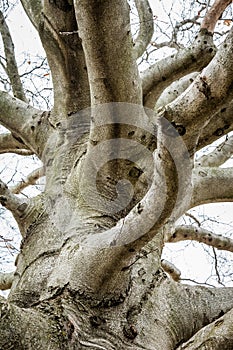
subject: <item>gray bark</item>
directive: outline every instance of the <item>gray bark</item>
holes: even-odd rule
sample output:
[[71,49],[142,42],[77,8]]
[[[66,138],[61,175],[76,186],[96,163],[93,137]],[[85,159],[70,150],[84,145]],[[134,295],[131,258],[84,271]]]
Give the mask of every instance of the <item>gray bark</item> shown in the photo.
[[[0,139],[1,152],[13,151],[17,148],[34,153],[43,161],[44,169],[28,177],[28,184],[33,183],[41,175],[47,175],[44,193],[26,200],[16,195],[21,189],[8,188],[1,180],[0,187],[0,202],[13,213],[21,231],[22,241],[10,293],[8,299],[0,298],[0,349],[119,349],[146,350],[204,349],[207,344],[224,349],[232,345],[232,328],[233,288],[208,288],[184,285],[167,276],[161,266],[161,255],[165,241],[174,238],[175,221],[191,207],[212,201],[232,200],[232,170],[201,166],[194,168],[194,154],[196,149],[218,137],[213,121],[218,120],[218,127],[224,134],[233,127],[231,116],[233,71],[232,66],[233,34],[232,29],[212,60],[215,50],[206,22],[193,45],[166,61],[166,68],[163,60],[144,73],[141,81],[135,59],[148,44],[151,34],[146,35],[143,25],[135,44],[131,36],[128,4],[122,0],[102,0],[48,1],[22,0],[25,10],[38,31],[46,52],[52,73],[54,89],[54,106],[50,112],[43,112],[4,92],[0,92],[0,122],[11,132]],[[206,67],[187,88],[181,87],[183,93],[173,97],[165,105],[159,97],[164,89],[174,81],[194,71],[199,71]],[[151,24],[151,16],[146,1],[137,1],[138,11],[146,11]],[[190,239],[203,240],[203,232],[194,232],[189,226]],[[231,241],[219,240],[213,233],[212,245],[230,245]],[[161,107],[157,114],[144,109],[148,105],[154,108],[157,100]],[[180,241],[184,236],[183,230],[177,227]]]

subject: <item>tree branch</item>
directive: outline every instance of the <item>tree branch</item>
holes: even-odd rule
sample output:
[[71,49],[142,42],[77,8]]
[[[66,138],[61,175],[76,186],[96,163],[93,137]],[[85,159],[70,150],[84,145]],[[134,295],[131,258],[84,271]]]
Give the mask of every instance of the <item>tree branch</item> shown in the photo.
[[206,29],[209,32],[213,33],[217,22],[226,8],[229,6],[232,1],[233,0],[216,0],[210,9],[207,13],[202,23],[201,27],[202,29]]
[[161,265],[165,272],[167,272],[171,277],[174,281],[178,281],[180,280],[181,272],[175,265],[165,259],[162,259],[161,261]]
[[233,54],[233,30],[232,28],[226,39],[219,49],[215,56],[209,64],[182,95],[165,107],[165,117],[176,125],[183,126],[186,132],[183,138],[189,151],[192,153],[198,142],[200,132],[212,116],[215,113],[221,109],[224,103],[232,101],[233,93],[232,85],[233,81],[233,66],[229,63]]
[[6,59],[6,72],[10,80],[14,96],[19,99],[26,102],[27,101],[19,74],[15,57],[14,46],[10,32],[4,17],[3,13],[0,11],[0,32],[2,37],[4,48],[5,55]]
[[27,104],[26,103],[11,96],[7,92],[0,91],[0,123],[5,127],[11,131],[14,137],[18,139],[20,143],[25,144],[32,152],[36,154],[40,157],[43,151],[44,146],[52,132],[54,132],[54,130],[51,126],[48,119],[50,113],[41,111]]
[[213,115],[207,125],[205,125],[201,132],[200,136],[198,141],[197,150],[202,148],[210,144],[218,139],[222,136],[233,130],[233,122],[232,118],[233,110],[233,100],[230,100],[232,101],[223,104],[222,108]]
[[[174,319],[175,321],[175,331],[171,332],[169,348],[172,349],[180,349],[179,345],[190,339],[191,337],[208,324],[214,321],[231,310],[233,303],[233,288],[209,288],[198,286],[185,285],[181,283],[176,283],[170,279],[163,283],[158,292],[158,288],[154,297],[154,309],[158,316],[162,313],[163,317],[160,324],[168,329],[174,325]],[[160,301],[163,300],[162,304],[156,303],[157,297]],[[157,332],[157,327],[155,327],[152,332]],[[155,339],[159,339],[159,332],[158,335]],[[232,347],[222,349],[227,350]],[[172,311],[173,317],[170,316]],[[159,326],[159,330],[161,333],[161,329]],[[198,350],[202,348],[194,348]],[[212,350],[212,347],[208,348]]]
[[43,2],[40,0],[20,0],[28,17],[31,21],[37,30],[40,22],[41,15],[41,11],[43,10]]
[[17,220],[21,219],[28,205],[28,200],[24,198],[20,198],[15,195],[10,191],[5,183],[0,180],[0,203],[5,207],[12,212],[12,213]]
[[233,152],[233,136],[229,136],[231,137],[226,137],[226,140],[225,140],[219,145],[210,153],[199,158],[196,162],[196,166],[205,167],[217,167],[223,164],[232,156]]
[[199,73],[197,72],[193,72],[187,75],[186,75],[178,80],[175,81],[165,89],[159,97],[155,105],[155,110],[157,110],[162,107],[167,105],[168,104],[173,101],[190,86]]
[[233,168],[197,168],[193,170],[193,188],[192,199],[190,204],[190,208],[203,204],[218,202],[233,202]]
[[117,0],[111,3],[106,1],[100,2],[84,0],[75,0],[75,9],[76,15],[85,55],[91,92],[91,100],[93,106],[99,104],[111,102],[118,102],[141,103],[141,91],[140,80],[138,77],[138,71],[133,49],[132,37],[130,29],[129,6],[124,0]]
[[168,242],[172,243],[187,240],[192,240],[207,244],[208,245],[216,248],[220,250],[224,250],[228,251],[233,252],[233,239],[220,235],[214,234],[214,233],[210,231],[200,227],[196,227],[188,225],[184,225],[182,226],[178,226],[175,228],[175,232],[173,232],[170,236],[166,237],[166,242]]
[[141,74],[143,91],[144,105],[149,108],[153,108],[162,91],[172,83],[183,76],[193,72],[198,71],[205,67],[212,59],[216,51],[215,47],[213,43],[213,39],[211,35],[205,31],[200,31],[192,47],[187,48],[180,50],[176,53],[157,62],[146,70]]
[[22,190],[31,185],[35,185],[36,181],[41,177],[45,175],[44,172],[44,167],[39,167],[41,168],[36,169],[29,174],[25,179],[16,185],[10,188],[11,192],[15,194],[19,194]]
[[0,273],[0,290],[5,290],[10,289],[14,278],[14,272],[10,272],[12,273]]
[[39,349],[45,349],[47,348],[53,350],[64,349],[68,349],[67,335],[64,326],[64,332],[61,333],[57,326],[58,320],[55,320],[49,316],[42,310],[36,307],[30,308],[24,308],[19,306],[14,303],[8,303],[6,299],[0,297],[0,312],[1,316],[0,321],[0,343],[2,349],[15,349],[36,347]]
[[233,348],[233,329],[232,325],[233,321],[233,308],[231,310],[221,317],[206,326],[199,331],[187,342],[178,347],[177,350],[194,350],[203,349],[220,350],[218,349],[224,350],[228,350]]
[[[207,65],[215,54],[215,48],[213,44],[211,33],[211,29],[215,27],[216,23],[216,18],[213,18],[213,12],[219,18],[221,14],[229,4],[231,0],[220,1],[222,0],[216,0],[212,7],[207,13],[204,19],[200,32],[193,45],[187,49],[181,50],[176,54],[161,60],[148,68],[142,75],[142,81],[144,101],[145,106],[152,109],[161,92],[174,81],[194,71],[199,71]],[[208,24],[211,20],[211,26]]]
[[[87,72],[87,65],[86,65],[82,42],[79,36],[78,24],[77,24],[73,2],[63,1],[45,1],[43,4],[43,9],[40,13],[40,20],[38,29],[41,41],[45,50],[52,75],[54,94],[54,106],[51,115],[51,120],[54,126],[66,117],[68,117],[76,112],[84,109],[90,106],[90,89]],[[34,11],[33,4],[32,11]]]
[[19,141],[15,138],[13,136],[11,133],[3,133],[5,134],[0,134],[0,154],[5,153],[14,153],[19,155],[28,156],[33,154],[33,152],[27,148],[27,146]]
[[134,51],[137,58],[138,58],[143,55],[152,38],[154,32],[154,28],[153,13],[149,3],[148,0],[135,0],[135,4],[138,12],[139,17],[140,27],[139,32],[134,42]]

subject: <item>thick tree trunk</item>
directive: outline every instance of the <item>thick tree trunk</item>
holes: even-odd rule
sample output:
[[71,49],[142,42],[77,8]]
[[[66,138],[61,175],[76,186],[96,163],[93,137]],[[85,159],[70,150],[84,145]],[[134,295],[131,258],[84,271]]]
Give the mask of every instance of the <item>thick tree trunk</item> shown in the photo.
[[[7,302],[1,299],[1,318],[0,347],[3,350],[11,348],[20,349],[124,349],[173,350],[188,340],[201,328],[222,316],[233,307],[233,289],[213,289],[186,286],[173,281],[161,270],[158,252],[161,248],[162,234],[159,234],[136,255],[132,252],[132,257],[124,252],[128,247],[99,247],[85,243],[84,236],[91,231],[97,236],[99,230],[96,226],[88,225],[76,218],[68,222],[68,227],[74,225],[75,231],[65,229],[65,223],[58,228],[45,211],[28,230],[23,242],[20,254],[17,259],[17,268],[12,288]],[[62,216],[63,208],[59,207],[57,214]]]
[[[178,54],[156,64],[140,77],[135,60],[152,38],[153,18],[147,1],[135,1],[139,15],[144,22],[134,42],[131,34],[129,6],[125,0],[68,0],[22,0],[27,12],[38,31],[48,57],[54,84],[54,108],[49,112],[42,112],[5,93],[0,93],[0,122],[13,133],[1,138],[0,144],[6,142],[2,150],[13,150],[20,147],[20,152],[35,153],[43,161],[46,184],[43,194],[31,199],[17,196],[0,180],[0,203],[13,212],[23,237],[16,263],[16,271],[8,299],[0,298],[0,349],[34,350],[83,349],[122,350],[229,349],[233,348],[232,324],[233,288],[214,289],[184,285],[169,278],[161,267],[161,255],[165,241],[183,239],[188,232],[190,237],[203,242],[207,233],[200,230],[174,228],[176,220],[193,206],[210,201],[233,200],[232,169],[203,168],[200,164],[193,170],[195,150],[217,138],[219,131],[232,130],[232,71],[233,34],[232,30],[211,62],[188,88],[177,99],[171,98],[163,108],[166,95],[159,100],[162,91],[175,80],[207,65],[215,52],[212,40],[212,28],[220,14],[230,1],[216,1],[214,13],[204,23],[194,45]],[[144,104],[153,107],[158,99],[159,114],[146,110]],[[212,244],[223,245],[223,241],[212,235]],[[220,162],[218,155],[213,163]]]

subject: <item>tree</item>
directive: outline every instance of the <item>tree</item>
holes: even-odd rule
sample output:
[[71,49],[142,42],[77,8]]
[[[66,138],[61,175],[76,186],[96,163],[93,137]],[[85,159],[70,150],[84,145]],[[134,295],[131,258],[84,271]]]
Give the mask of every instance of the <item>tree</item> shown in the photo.
[[[46,53],[53,79],[54,103],[51,111],[43,111],[28,104],[18,71],[9,30],[2,13],[0,27],[5,50],[6,69],[12,88],[12,93],[0,91],[0,123],[10,131],[0,136],[1,152],[14,152],[20,154],[35,154],[43,161],[44,167],[30,176],[24,183],[34,183],[39,176],[46,176],[45,190],[40,195],[27,199],[17,194],[23,187],[9,188],[2,180],[0,184],[0,203],[12,212],[23,236],[15,274],[0,274],[0,288],[12,286],[8,299],[0,298],[1,323],[0,342],[1,349],[164,349],[169,350],[180,349],[229,349],[233,347],[233,288],[212,288],[182,284],[174,266],[160,259],[165,242],[192,239],[232,252],[233,240],[193,226],[177,226],[176,221],[191,208],[203,203],[233,201],[232,168],[219,167],[232,155],[232,136],[210,154],[194,161],[195,152],[232,131],[233,33],[232,28],[218,49],[213,44],[213,33],[217,20],[232,1],[216,0],[204,17],[198,34],[191,45],[179,49],[177,53],[156,62],[139,75],[137,63],[151,41],[153,33],[153,15],[147,0],[135,0],[140,22],[139,32],[133,40],[130,28],[130,10],[126,0],[88,0],[21,0],[25,10],[38,32]],[[188,74],[199,71],[195,78]]]

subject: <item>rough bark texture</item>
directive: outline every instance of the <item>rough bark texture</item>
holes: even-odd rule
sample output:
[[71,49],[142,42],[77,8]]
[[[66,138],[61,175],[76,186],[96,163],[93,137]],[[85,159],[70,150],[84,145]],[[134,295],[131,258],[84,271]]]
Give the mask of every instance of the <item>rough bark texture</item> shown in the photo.
[[[232,169],[219,168],[232,154],[232,137],[217,150],[194,164],[195,151],[233,129],[232,115],[233,79],[232,57],[233,49],[233,29],[218,50],[213,46],[212,27],[230,1],[215,3],[211,13],[207,13],[199,34],[191,46],[164,60],[157,62],[140,76],[135,59],[143,53],[151,38],[154,23],[148,1],[135,1],[142,24],[137,38],[133,40],[130,28],[130,10],[125,0],[21,0],[25,10],[38,31],[47,55],[52,74],[54,89],[54,105],[51,111],[43,112],[27,104],[18,81],[12,85],[15,97],[0,91],[0,123],[10,131],[0,137],[0,153],[9,152],[35,154],[43,161],[44,167],[30,174],[24,182],[13,188],[0,181],[0,203],[12,212],[20,228],[22,239],[14,276],[0,275],[0,288],[5,289],[12,285],[8,299],[0,298],[0,349],[83,349],[124,350],[232,349],[232,324],[233,288],[208,288],[179,284],[179,271],[168,262],[160,260],[165,242],[192,239],[233,252],[232,240],[192,227],[175,227],[175,221],[193,206],[214,201],[233,201]],[[31,199],[16,196],[25,186],[32,184],[46,174],[46,185],[43,193]]]

